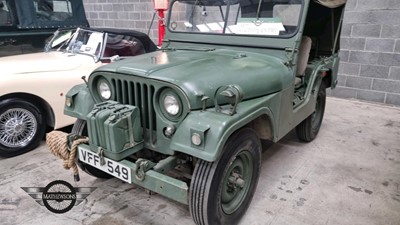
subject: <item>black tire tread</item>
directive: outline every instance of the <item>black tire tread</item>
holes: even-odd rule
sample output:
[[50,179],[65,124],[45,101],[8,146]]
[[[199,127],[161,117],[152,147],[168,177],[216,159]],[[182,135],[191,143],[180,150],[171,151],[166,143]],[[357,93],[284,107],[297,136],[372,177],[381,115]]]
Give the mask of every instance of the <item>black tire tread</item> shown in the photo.
[[322,81],[319,87],[318,91],[318,95],[322,94],[323,95],[323,99],[322,116],[318,129],[314,132],[312,126],[312,115],[309,116],[305,119],[298,125],[296,127],[296,133],[298,138],[302,141],[306,142],[310,142],[315,139],[319,131],[323,118],[325,109],[326,95],[326,87],[324,81]]
[[310,142],[312,139],[310,132],[307,131],[311,130],[311,123],[308,121],[306,121],[308,118],[306,120],[301,122],[296,128],[296,133],[297,135],[300,140],[306,142]]
[[203,178],[201,179],[197,179],[193,182],[191,186],[193,187],[193,192],[190,192],[189,201],[190,208],[189,206],[189,208],[194,220],[196,224],[200,225],[207,224],[205,220],[202,215],[204,215],[204,194],[206,187],[206,181],[211,179],[209,179],[209,178],[211,170],[211,163],[202,160],[198,162],[199,164],[195,169],[193,176],[197,176]]
[[[209,222],[210,218],[208,218],[210,211],[208,211],[209,203],[208,201],[217,201],[217,199],[209,199],[210,191],[219,191],[217,190],[211,190],[211,186],[214,185],[215,179],[213,179],[217,172],[217,168],[221,169],[219,167],[219,163],[224,156],[221,156],[221,158],[214,162],[209,162],[199,159],[196,166],[194,171],[192,177],[189,194],[189,210],[196,225],[215,225],[215,221],[210,221]],[[231,141],[238,139],[240,137],[249,137],[246,135],[254,135],[259,140],[255,132],[248,128],[240,130],[232,135],[228,140],[227,143],[231,143]],[[249,195],[250,201],[253,196],[255,188],[256,188],[258,179],[261,161],[261,145],[262,144],[258,143],[259,149],[257,149],[258,153],[258,162],[253,163],[258,163],[258,172],[255,172],[257,179],[254,180],[255,184],[254,188]],[[243,211],[245,212],[250,202],[246,202]],[[229,144],[225,145],[229,147]]]

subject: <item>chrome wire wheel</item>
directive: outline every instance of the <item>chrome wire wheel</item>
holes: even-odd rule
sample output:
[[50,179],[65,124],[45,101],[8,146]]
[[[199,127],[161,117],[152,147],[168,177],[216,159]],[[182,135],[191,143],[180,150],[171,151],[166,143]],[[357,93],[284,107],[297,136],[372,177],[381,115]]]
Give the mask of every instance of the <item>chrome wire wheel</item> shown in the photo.
[[37,131],[38,123],[35,116],[29,111],[25,109],[21,108],[11,108],[0,114],[0,144],[10,148],[24,147],[30,143],[34,137]]

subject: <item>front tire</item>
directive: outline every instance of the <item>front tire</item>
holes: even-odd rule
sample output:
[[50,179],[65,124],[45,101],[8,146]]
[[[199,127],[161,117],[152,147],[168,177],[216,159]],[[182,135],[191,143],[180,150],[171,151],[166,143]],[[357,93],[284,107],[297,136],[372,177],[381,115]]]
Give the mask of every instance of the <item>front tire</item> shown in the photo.
[[261,143],[256,133],[251,128],[244,128],[231,136],[225,145],[222,156],[218,161],[212,162],[208,162],[198,159],[193,175],[190,187],[189,196],[189,206],[190,212],[196,224],[199,225],[237,224],[247,209],[253,197],[258,181],[260,171],[261,159]]
[[326,101],[326,87],[324,82],[323,80],[319,88],[316,103],[315,110],[312,114],[299,124],[296,128],[296,132],[298,137],[301,141],[310,142],[315,139],[318,133],[321,126],[324,114]]
[[[99,178],[108,179],[113,177],[113,176],[100,170],[77,159],[77,164],[81,170],[92,176]],[[82,136],[86,136],[88,135],[87,130],[87,123],[86,121],[81,119],[77,119],[77,120],[74,124],[71,132],[72,134],[76,134]]]
[[40,111],[40,109],[31,103],[20,99],[8,99],[0,104],[0,157],[12,157],[29,151],[37,147],[44,136],[46,125],[43,115]]

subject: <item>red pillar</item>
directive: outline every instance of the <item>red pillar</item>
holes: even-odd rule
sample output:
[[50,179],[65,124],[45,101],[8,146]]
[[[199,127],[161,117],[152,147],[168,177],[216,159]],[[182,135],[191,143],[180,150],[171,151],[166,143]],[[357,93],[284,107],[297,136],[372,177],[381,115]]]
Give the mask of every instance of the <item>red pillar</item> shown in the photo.
[[158,28],[159,32],[158,37],[158,46],[161,46],[162,44],[162,42],[164,38],[165,31],[164,16],[164,11],[163,9],[159,9],[158,12]]

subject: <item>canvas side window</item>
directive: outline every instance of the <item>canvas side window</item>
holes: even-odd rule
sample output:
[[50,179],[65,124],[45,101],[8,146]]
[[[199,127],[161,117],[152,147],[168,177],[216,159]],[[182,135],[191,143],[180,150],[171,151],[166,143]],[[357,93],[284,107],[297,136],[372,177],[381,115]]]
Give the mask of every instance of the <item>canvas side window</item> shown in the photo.
[[3,1],[0,0],[0,26],[9,25],[13,24],[12,23],[8,6],[7,5],[6,1],[3,0]]
[[71,2],[68,0],[34,0],[34,4],[36,12],[37,19],[43,21],[66,21],[72,19],[72,11]]

